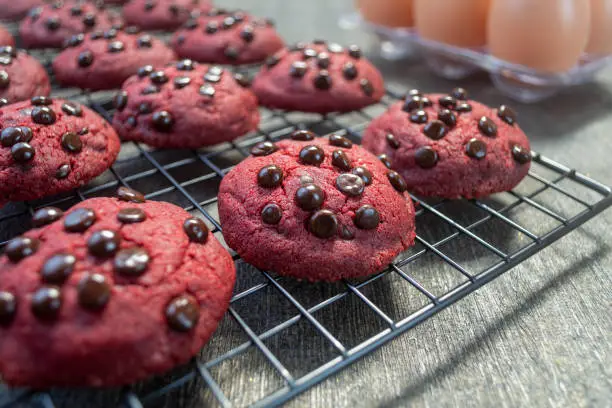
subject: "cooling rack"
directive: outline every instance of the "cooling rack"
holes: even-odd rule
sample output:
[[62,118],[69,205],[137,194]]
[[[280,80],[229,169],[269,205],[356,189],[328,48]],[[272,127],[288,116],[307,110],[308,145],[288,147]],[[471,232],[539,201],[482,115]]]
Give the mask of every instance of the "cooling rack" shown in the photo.
[[[572,169],[534,152],[532,168],[525,180],[514,190],[478,200],[438,200],[412,196],[417,206],[417,236],[415,246],[402,253],[385,271],[367,278],[330,284],[308,284],[252,268],[232,252],[238,267],[238,280],[228,313],[210,343],[188,364],[165,375],[126,388],[109,390],[9,390],[0,387],[0,407],[40,406],[44,407],[117,406],[133,408],[171,406],[277,406],[325,379],[471,293],[559,239],[612,205],[612,190]],[[204,219],[218,239],[224,242],[217,212],[217,188],[224,175],[249,154],[250,147],[263,140],[279,141],[298,128],[306,128],[320,134],[341,133],[356,142],[371,119],[402,98],[406,91],[391,84],[380,104],[356,112],[323,116],[262,109],[262,120],[258,130],[235,141],[200,150],[155,150],[137,143],[124,143],[118,159],[111,169],[87,185],[73,192],[47,199],[9,205],[0,211],[0,245],[28,229],[30,216],[39,207],[51,205],[65,209],[86,198],[113,195],[119,186],[128,186],[141,191],[151,200],[169,201]],[[89,92],[55,87],[52,96],[67,98],[89,105],[109,121],[113,114],[111,99],[115,92]],[[32,53],[48,66],[55,53],[44,51]],[[231,380],[246,371],[250,379],[236,388]],[[350,330],[345,330],[348,319],[353,322]]]

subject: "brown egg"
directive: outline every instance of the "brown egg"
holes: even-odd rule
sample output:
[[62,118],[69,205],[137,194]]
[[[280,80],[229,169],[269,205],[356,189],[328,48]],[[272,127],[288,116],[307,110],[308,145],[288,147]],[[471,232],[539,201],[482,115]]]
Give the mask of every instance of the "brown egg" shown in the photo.
[[487,31],[488,44],[491,54],[503,60],[522,65],[546,72],[563,72],[576,65],[587,44],[590,28],[590,1],[580,0],[492,0]]
[[415,26],[420,36],[424,38],[460,47],[478,47],[486,45],[486,23],[490,0],[414,0],[414,6]]
[[356,0],[356,6],[365,20],[372,23],[390,27],[409,27],[413,26],[412,0]]
[[591,0],[591,28],[589,40],[586,48],[586,52],[591,54],[602,55],[612,54],[612,0]]

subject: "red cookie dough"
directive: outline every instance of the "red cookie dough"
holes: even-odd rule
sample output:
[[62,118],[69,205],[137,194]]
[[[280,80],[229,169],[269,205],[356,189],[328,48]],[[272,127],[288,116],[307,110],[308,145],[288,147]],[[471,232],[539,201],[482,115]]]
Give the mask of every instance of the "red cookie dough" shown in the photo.
[[404,176],[410,191],[420,195],[450,198],[476,198],[512,189],[526,176],[530,167],[531,156],[529,141],[516,122],[516,113],[505,105],[495,110],[475,101],[467,100],[466,92],[460,88],[447,95],[436,94],[424,95],[416,90],[410,91],[405,102],[399,102],[391,106],[388,111],[371,122],[364,134],[363,147],[378,155],[385,154],[394,169]]
[[169,30],[178,28],[192,16],[208,12],[212,7],[210,1],[204,0],[132,0],[123,7],[123,14],[127,23],[148,30]]
[[26,19],[21,22],[20,29],[20,34],[23,45],[27,48],[60,48],[68,38],[80,33],[98,30],[109,30],[113,25],[120,26],[121,22],[118,16],[98,9],[93,3],[74,0],[56,2],[32,9]]
[[12,46],[0,47],[0,97],[10,103],[16,102],[28,99],[34,96],[48,96],[50,92],[50,82],[46,71],[39,61],[22,51],[18,51]]
[[384,94],[384,83],[381,75],[375,67],[363,57],[360,49],[353,45],[346,49],[337,44],[318,41],[311,44],[300,43],[269,58],[266,62],[266,67],[262,69],[253,82],[253,89],[262,105],[272,108],[319,113],[327,113],[336,111],[345,112],[361,109],[380,100]]
[[[112,198],[95,198],[80,203],[63,215],[59,209],[43,209],[35,215],[34,225],[49,223],[9,242],[0,261],[0,371],[3,381],[13,386],[25,386],[37,388],[56,386],[113,386],[127,384],[186,362],[201,349],[213,332],[228,306],[235,279],[235,268],[231,257],[201,221],[180,208],[168,203],[124,201]],[[128,193],[133,198],[143,198],[137,193]]]
[[0,108],[0,207],[8,201],[32,200],[70,190],[79,187],[108,169],[114,161],[120,149],[120,141],[112,127],[102,118],[88,108],[72,102],[44,97],[35,97],[30,101],[24,101]]
[[4,46],[8,45],[13,46],[15,45],[15,41],[13,37],[10,32],[6,30],[6,28],[0,25],[0,46]]
[[253,156],[240,163],[223,178],[218,197],[219,212],[225,240],[245,261],[260,269],[311,281],[335,281],[340,279],[364,276],[381,271],[401,252],[413,244],[415,236],[414,207],[405,189],[405,183],[397,173],[388,169],[373,155],[341,136],[333,135],[328,138],[315,138],[311,132],[299,131],[292,135],[295,140],[287,140],[274,144],[267,142],[256,145],[252,150]]
[[67,86],[74,86],[94,90],[119,88],[127,78],[136,73],[138,68],[146,64],[157,66],[163,66],[175,59],[174,53],[163,42],[151,35],[143,33],[138,34],[128,29],[129,33],[112,29],[105,32],[95,32],[91,34],[73,36],[68,42],[68,47],[57,56],[52,64],[56,77],[61,84]]
[[232,77],[232,73],[217,66],[202,65],[188,60],[183,60],[171,66],[155,71],[152,66],[142,67],[137,74],[126,81],[121,91],[116,95],[114,102],[117,109],[113,119],[113,126],[124,140],[139,141],[159,148],[196,148],[232,140],[257,128],[260,116],[255,95],[250,90],[243,87],[248,85],[241,76]]
[[18,20],[26,16],[29,10],[37,6],[44,4],[44,0],[0,0],[0,20],[9,20],[11,21]]
[[188,21],[183,28],[176,33],[170,43],[180,57],[189,58],[202,62],[237,65],[262,62],[283,47],[284,43],[274,28],[270,20],[258,19],[246,13],[239,11],[231,13],[219,9],[215,9],[199,19]]

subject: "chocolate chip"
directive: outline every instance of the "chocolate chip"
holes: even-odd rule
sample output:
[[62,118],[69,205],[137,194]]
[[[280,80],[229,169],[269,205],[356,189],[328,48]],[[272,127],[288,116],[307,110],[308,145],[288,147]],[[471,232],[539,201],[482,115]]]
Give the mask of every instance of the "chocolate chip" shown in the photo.
[[353,168],[352,173],[361,177],[364,182],[366,186],[371,185],[373,180],[373,176],[371,172],[366,168],[362,166],[358,166],[358,167]]
[[348,196],[360,196],[363,192],[365,187],[365,183],[363,182],[362,178],[354,174],[347,173],[343,173],[338,176],[336,180],[336,188],[344,194]]
[[271,154],[277,151],[279,149],[278,148],[274,143],[267,141],[263,142],[261,142],[252,147],[250,153],[254,156],[266,156]]
[[232,28],[236,23],[235,19],[232,17],[227,17],[223,19],[222,26],[224,30],[227,30]]
[[252,26],[246,26],[241,30],[240,35],[241,39],[247,43],[253,42],[254,38],[254,30]]
[[174,120],[172,116],[169,112],[165,111],[154,112],[152,119],[153,126],[157,131],[162,132],[170,132],[174,124]]
[[207,242],[208,238],[209,230],[204,221],[196,217],[192,217],[187,219],[183,224],[183,228],[188,237],[191,242],[199,243],[203,244]]
[[203,79],[207,82],[213,83],[217,83],[220,82],[221,78],[221,76],[210,72],[207,72],[203,77]]
[[246,16],[247,15],[243,12],[239,11],[237,12],[235,12],[232,16],[236,22],[241,22],[245,20]]
[[454,109],[457,103],[457,101],[454,97],[450,96],[444,96],[439,99],[439,104],[444,107],[450,109]]
[[[210,21],[212,22],[208,22],[205,28],[205,32],[208,34],[213,34],[217,32],[219,28],[219,26],[218,22],[214,21]],[[198,27],[197,26],[197,22],[195,27],[192,28]]]
[[432,147],[428,146],[424,146],[418,148],[415,152],[415,161],[418,166],[426,169],[434,167],[437,163],[438,159],[438,155],[436,151]]
[[71,168],[69,164],[62,164],[56,171],[55,177],[58,179],[62,179],[66,178],[70,174]]
[[306,74],[308,67],[308,66],[305,62],[301,61],[294,61],[291,65],[289,75],[295,78],[301,78]]
[[86,15],[85,16],[82,21],[84,26],[90,28],[94,27],[96,24],[96,16],[93,14],[90,13]]
[[515,111],[513,109],[506,105],[501,105],[498,110],[497,113],[498,117],[508,124],[510,125],[514,125],[517,121],[517,115]]
[[359,229],[367,230],[376,229],[380,222],[380,215],[378,211],[373,207],[369,205],[364,205],[355,212],[354,223]]
[[111,286],[108,284],[105,275],[94,273],[87,273],[82,277],[77,286],[78,302],[84,308],[91,311],[98,311],[105,307],[110,299],[111,293]]
[[225,57],[230,60],[233,61],[237,60],[239,56],[239,50],[235,47],[229,46],[225,49],[224,53]]
[[9,101],[5,98],[0,98],[0,108],[5,106],[9,104]]
[[119,234],[111,230],[101,230],[93,233],[87,241],[87,245],[89,253],[97,257],[109,257],[115,254],[118,250],[121,242],[121,238]]
[[267,224],[274,225],[278,224],[282,217],[282,210],[277,204],[273,203],[269,203],[263,208],[261,213],[262,221]]
[[52,99],[48,97],[44,96],[33,96],[30,101],[32,105],[39,106],[47,106],[52,104]]
[[140,48],[151,48],[153,44],[153,40],[151,36],[147,34],[140,36],[137,40],[137,47]]
[[175,4],[170,4],[168,7],[168,11],[175,17],[177,17],[181,11],[182,9],[179,5]]
[[212,85],[208,84],[204,84],[206,85],[202,85],[199,90],[200,95],[209,97],[210,98],[214,97],[215,93],[216,93],[215,89]]
[[127,105],[128,99],[128,95],[126,91],[119,91],[115,96],[113,99],[113,104],[116,109],[120,112],[124,110]]
[[355,59],[359,59],[362,57],[362,53],[360,48],[356,45],[350,45],[348,48],[348,55]]
[[17,301],[15,297],[12,293],[4,291],[0,291],[0,326],[8,326],[13,321],[16,314],[17,308]]
[[182,71],[190,71],[194,70],[195,66],[194,62],[192,60],[188,59],[184,59],[178,62],[177,62],[176,66],[177,70]]
[[33,147],[28,143],[24,142],[20,142],[15,144],[11,147],[11,154],[14,161],[19,163],[23,163],[31,161],[35,155],[35,151]]
[[372,96],[374,93],[374,88],[370,81],[364,78],[360,80],[360,85],[363,92],[366,96]]
[[67,102],[62,104],[61,108],[64,113],[70,116],[73,116],[82,117],[83,112],[82,107],[78,104],[71,102]]
[[153,112],[153,108],[150,102],[143,102],[139,104],[138,108],[138,112],[141,114],[148,114],[152,112]]
[[176,89],[181,89],[189,85],[191,81],[190,77],[184,76],[180,76],[182,77],[175,77],[173,82]]
[[7,72],[4,70],[0,70],[0,89],[5,89],[9,87],[10,83],[10,78],[8,72]]
[[397,149],[400,147],[400,143],[397,139],[393,134],[388,133],[386,136],[386,140],[388,145],[393,149]]
[[207,73],[208,74],[221,77],[220,76],[224,73],[224,71],[222,67],[213,65],[208,68]]
[[329,54],[325,53],[326,52],[322,52],[317,55],[317,66],[322,69],[328,69],[330,65],[331,61],[330,60]]
[[196,300],[191,296],[184,295],[173,299],[167,306],[165,311],[165,315],[168,326],[173,330],[180,332],[188,332],[195,329],[200,317],[200,309]]
[[78,131],[77,134],[79,134],[81,136],[88,134],[89,130],[87,127],[84,127]]
[[352,148],[353,144],[349,139],[343,136],[335,134],[334,134],[329,137],[329,141],[330,145],[338,147],[347,148]]
[[54,286],[42,286],[32,295],[31,306],[31,310],[35,317],[41,320],[53,320],[58,317],[62,303],[62,296],[59,288]]
[[142,210],[138,208],[125,208],[118,212],[117,218],[121,223],[126,224],[138,223],[143,222],[146,218],[146,213]]
[[410,121],[413,123],[422,124],[427,123],[428,119],[428,115],[425,111],[421,110],[416,110],[418,111],[413,111],[410,115]]
[[269,56],[265,61],[265,65],[269,68],[271,68],[278,64],[280,62],[280,58],[277,56]]
[[467,113],[472,111],[472,107],[469,103],[461,102],[460,104],[459,102],[455,108],[455,111],[461,113]]
[[288,50],[291,52],[299,52],[303,51],[306,47],[306,44],[302,42],[298,42],[288,47]]
[[354,239],[354,233],[345,226],[342,226],[340,233],[340,237],[344,240],[350,240]]
[[487,147],[485,143],[473,137],[466,145],[465,147],[467,155],[471,157],[479,160],[483,159],[486,155],[487,151]]
[[338,227],[338,221],[336,215],[332,212],[328,210],[320,210],[315,213],[310,217],[309,222],[309,231],[314,235],[319,238],[324,239],[330,238],[336,235]]
[[115,29],[111,29],[106,31],[103,33],[103,38],[106,39],[113,39],[117,37],[118,31]]
[[6,245],[4,250],[6,254],[10,261],[16,263],[27,257],[33,255],[38,249],[40,245],[40,241],[36,238],[22,237],[18,237],[9,241]]
[[325,158],[325,154],[322,148],[314,145],[310,145],[305,147],[300,151],[299,156],[300,162],[304,164],[309,165],[317,166],[321,164]]
[[330,89],[332,85],[332,81],[331,76],[330,76],[328,71],[324,70],[322,70],[315,76],[314,81],[314,87],[320,90],[328,90]]
[[46,106],[36,106],[32,109],[31,116],[32,120],[37,124],[48,125],[54,124],[56,121],[56,115],[54,111],[50,108]]
[[233,75],[235,80],[240,86],[247,88],[251,86],[251,81],[248,76],[241,73],[237,73]]
[[0,134],[0,141],[3,147],[11,147],[17,143],[24,142],[28,142],[32,139],[33,135],[32,130],[28,127],[23,126],[19,127],[8,127],[2,130]]
[[307,60],[308,59],[317,57],[318,54],[317,51],[311,48],[306,48],[302,51],[302,55],[303,59]]
[[157,93],[161,90],[155,85],[148,85],[141,91],[141,95],[148,95]]
[[104,37],[104,32],[100,30],[99,30],[92,32],[90,35],[90,39],[93,40],[103,39]]
[[344,48],[339,44],[335,43],[329,43],[327,46],[328,50],[332,53],[342,53],[344,52]]
[[85,208],[79,208],[68,213],[64,219],[64,229],[69,232],[83,232],[90,228],[94,223],[98,219],[93,209]]
[[[138,77],[143,78],[149,76],[154,70],[153,66],[151,65],[146,65],[141,67],[140,67],[137,72]],[[178,64],[177,67],[178,69]]]
[[531,152],[527,149],[517,144],[516,144],[512,146],[512,154],[514,159],[520,164],[525,164],[531,161],[532,157]]
[[358,75],[358,71],[355,65],[351,62],[347,62],[343,67],[342,71],[344,78],[350,81],[350,80],[354,80]]
[[114,259],[114,268],[115,272],[128,277],[136,277],[142,275],[146,270],[150,261],[150,257],[147,250],[140,248],[121,249],[116,255]]
[[352,164],[348,156],[343,150],[337,150],[332,153],[332,165],[338,168],[343,171],[351,171]]
[[454,113],[448,109],[441,109],[438,113],[438,120],[445,124],[447,127],[451,128],[455,127],[456,123],[456,117]]
[[458,100],[467,100],[468,96],[467,92],[465,89],[461,88],[454,88],[449,95]]
[[152,8],[155,8],[157,4],[155,1],[151,0],[146,0],[144,4],[144,10],[146,11],[150,11],[154,9]]
[[258,185],[264,188],[274,188],[280,186],[282,182],[283,178],[283,172],[281,168],[275,165],[269,165],[262,168],[259,172],[257,178]]
[[39,228],[46,225],[50,224],[60,219],[63,215],[63,211],[57,208],[53,207],[45,207],[36,211],[33,216],[32,220],[32,224],[34,228]]
[[73,132],[67,132],[62,135],[61,141],[61,145],[63,149],[71,153],[77,153],[81,151],[83,144],[80,136]]
[[493,120],[485,116],[482,116],[479,121],[478,123],[478,127],[481,133],[486,136],[491,137],[495,137],[497,134],[497,126],[493,121]]
[[423,96],[417,95],[412,95],[414,96],[409,96],[404,103],[402,110],[409,113],[417,110],[421,110],[426,107],[426,101]]
[[314,210],[320,208],[323,203],[325,198],[325,194],[321,188],[314,184],[309,184],[299,188],[295,194],[295,199],[298,206],[302,209],[307,211]]
[[5,46],[1,46],[0,49],[0,54],[7,55],[13,58],[16,58],[18,54],[16,48],[12,46],[7,45]]
[[8,66],[9,65],[12,63],[12,57],[7,55],[0,55],[0,65]]
[[73,16],[78,16],[82,15],[83,12],[82,5],[78,4],[73,6],[72,6],[70,10],[70,14]]
[[149,77],[152,83],[159,85],[165,84],[169,79],[167,75],[166,75],[164,71],[155,71],[150,74]]
[[309,141],[313,140],[317,137],[316,136],[313,132],[306,130],[295,130],[290,136],[291,140],[304,141]]
[[47,19],[45,23],[46,28],[50,31],[54,31],[58,30],[61,26],[61,22],[59,18],[55,16],[54,16],[47,18]]
[[135,190],[131,189],[127,187],[120,187],[117,191],[117,195],[119,200],[127,202],[138,203],[144,203],[146,200],[143,194]]
[[405,192],[407,189],[407,185],[403,177],[398,173],[394,171],[387,172],[387,176],[391,184],[394,188],[396,190],[401,193]]
[[387,154],[382,154],[378,156],[378,159],[382,162],[385,167],[390,168],[392,167],[391,162]]
[[424,134],[431,139],[436,140],[442,139],[448,132],[448,129],[442,121],[438,120],[433,120],[426,125],[423,129]]
[[85,68],[91,66],[94,60],[94,56],[92,52],[87,50],[82,52],[78,55],[77,61],[79,66],[83,68]]
[[76,263],[76,258],[74,255],[66,253],[59,253],[61,254],[56,254],[47,259],[40,270],[42,281],[48,284],[61,285],[69,278],[73,271]]

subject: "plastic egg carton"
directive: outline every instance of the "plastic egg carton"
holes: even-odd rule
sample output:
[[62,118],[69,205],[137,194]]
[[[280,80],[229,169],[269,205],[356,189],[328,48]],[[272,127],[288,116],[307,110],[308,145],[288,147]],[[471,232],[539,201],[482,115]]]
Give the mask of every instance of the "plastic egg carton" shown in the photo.
[[378,36],[381,57],[388,60],[399,60],[412,55],[418,51],[422,51],[424,61],[435,73],[447,79],[456,80],[464,78],[478,71],[484,70],[488,72],[494,85],[503,93],[516,100],[527,103],[532,103],[548,98],[566,87],[591,82],[599,71],[612,64],[612,56],[600,57],[584,55],[578,65],[570,70],[562,73],[546,73],[521,65],[513,64],[499,59],[489,54],[485,47],[478,49],[467,49],[421,38],[415,30],[410,28],[391,28],[369,23],[356,12],[340,18],[340,26],[345,29],[361,28]]

